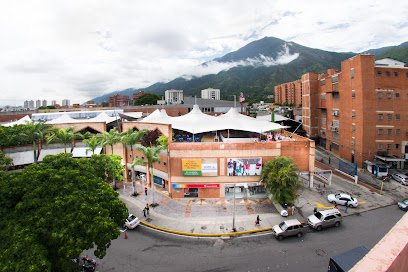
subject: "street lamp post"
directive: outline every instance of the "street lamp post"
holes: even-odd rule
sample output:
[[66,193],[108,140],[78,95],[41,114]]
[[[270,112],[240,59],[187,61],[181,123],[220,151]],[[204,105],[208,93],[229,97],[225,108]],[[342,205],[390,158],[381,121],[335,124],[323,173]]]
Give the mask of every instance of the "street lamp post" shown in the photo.
[[236,232],[235,223],[235,209],[236,205],[235,207],[236,199],[235,200],[236,192],[236,184],[234,184],[234,188],[233,203],[233,224],[232,228],[233,232]]

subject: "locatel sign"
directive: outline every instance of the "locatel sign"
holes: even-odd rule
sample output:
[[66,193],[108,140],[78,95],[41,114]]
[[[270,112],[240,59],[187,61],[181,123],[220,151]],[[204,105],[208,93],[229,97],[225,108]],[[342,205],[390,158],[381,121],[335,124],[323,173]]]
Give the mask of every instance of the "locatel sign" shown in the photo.
[[192,188],[220,188],[220,184],[183,184],[173,183],[172,186],[173,189],[177,189]]

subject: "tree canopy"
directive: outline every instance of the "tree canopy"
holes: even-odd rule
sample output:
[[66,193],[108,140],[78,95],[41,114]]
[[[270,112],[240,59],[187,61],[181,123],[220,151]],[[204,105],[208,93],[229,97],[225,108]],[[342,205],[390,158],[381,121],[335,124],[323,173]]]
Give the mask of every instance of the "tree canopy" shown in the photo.
[[105,182],[101,178],[95,170],[95,161],[87,159],[73,159],[70,154],[62,154],[54,156],[46,156],[42,163],[30,165],[24,171],[16,173],[0,173],[0,246],[0,271],[70,271],[73,263],[69,260],[79,256],[85,250],[95,248],[94,254],[101,259],[104,255],[112,240],[118,237],[120,233],[118,227],[122,225],[127,215],[127,208],[118,198],[118,194]]
[[0,171],[5,170],[6,170],[13,165],[13,160],[4,153],[5,152],[0,151]]
[[296,199],[296,192],[299,186],[300,186],[300,182],[296,166],[294,164],[291,158],[285,157],[278,157],[264,164],[261,175],[261,179],[267,190],[272,195],[274,200],[281,204],[285,204],[293,205]]
[[140,105],[156,105],[158,100],[162,99],[158,96],[158,95],[150,93],[146,93],[134,101],[134,104],[135,106]]

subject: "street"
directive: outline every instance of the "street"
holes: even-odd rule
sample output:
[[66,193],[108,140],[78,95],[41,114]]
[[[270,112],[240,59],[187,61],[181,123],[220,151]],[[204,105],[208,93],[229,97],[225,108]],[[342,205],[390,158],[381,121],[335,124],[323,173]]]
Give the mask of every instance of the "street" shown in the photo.
[[123,239],[124,235],[113,241],[104,259],[98,261],[98,271],[183,271],[206,272],[245,271],[327,271],[329,257],[361,245],[371,249],[405,213],[398,209],[396,205],[382,208],[363,213],[345,217],[342,225],[338,228],[331,228],[318,232],[310,230],[301,238],[292,237],[282,241],[278,241],[269,234],[260,236],[255,236],[225,240],[219,239],[195,239],[176,236],[156,232],[139,226],[135,231],[128,231],[128,239]]

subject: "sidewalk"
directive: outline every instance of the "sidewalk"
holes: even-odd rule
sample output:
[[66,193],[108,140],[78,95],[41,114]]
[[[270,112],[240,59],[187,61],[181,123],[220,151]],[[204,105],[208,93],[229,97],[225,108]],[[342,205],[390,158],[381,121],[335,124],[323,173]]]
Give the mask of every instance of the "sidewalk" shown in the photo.
[[[146,219],[143,215],[143,209],[147,203],[153,203],[152,191],[149,187],[147,197],[144,193],[144,187],[137,183],[137,192],[140,194],[136,197],[131,196],[132,190],[131,186],[127,185],[125,191],[123,187],[119,190],[121,200],[125,202],[130,212],[140,218],[143,225],[168,232],[179,234],[195,236],[212,236],[233,235],[233,209],[234,211],[233,199],[172,199],[157,190],[155,193],[155,201],[160,205],[156,207],[150,207],[150,213]],[[303,221],[303,217],[299,214],[283,218],[278,212],[269,199],[262,198],[258,199],[235,199],[235,227],[238,234],[252,233],[270,230],[272,226],[278,224],[284,220],[296,218]],[[254,222],[258,214],[261,220],[260,225],[255,226]]]

